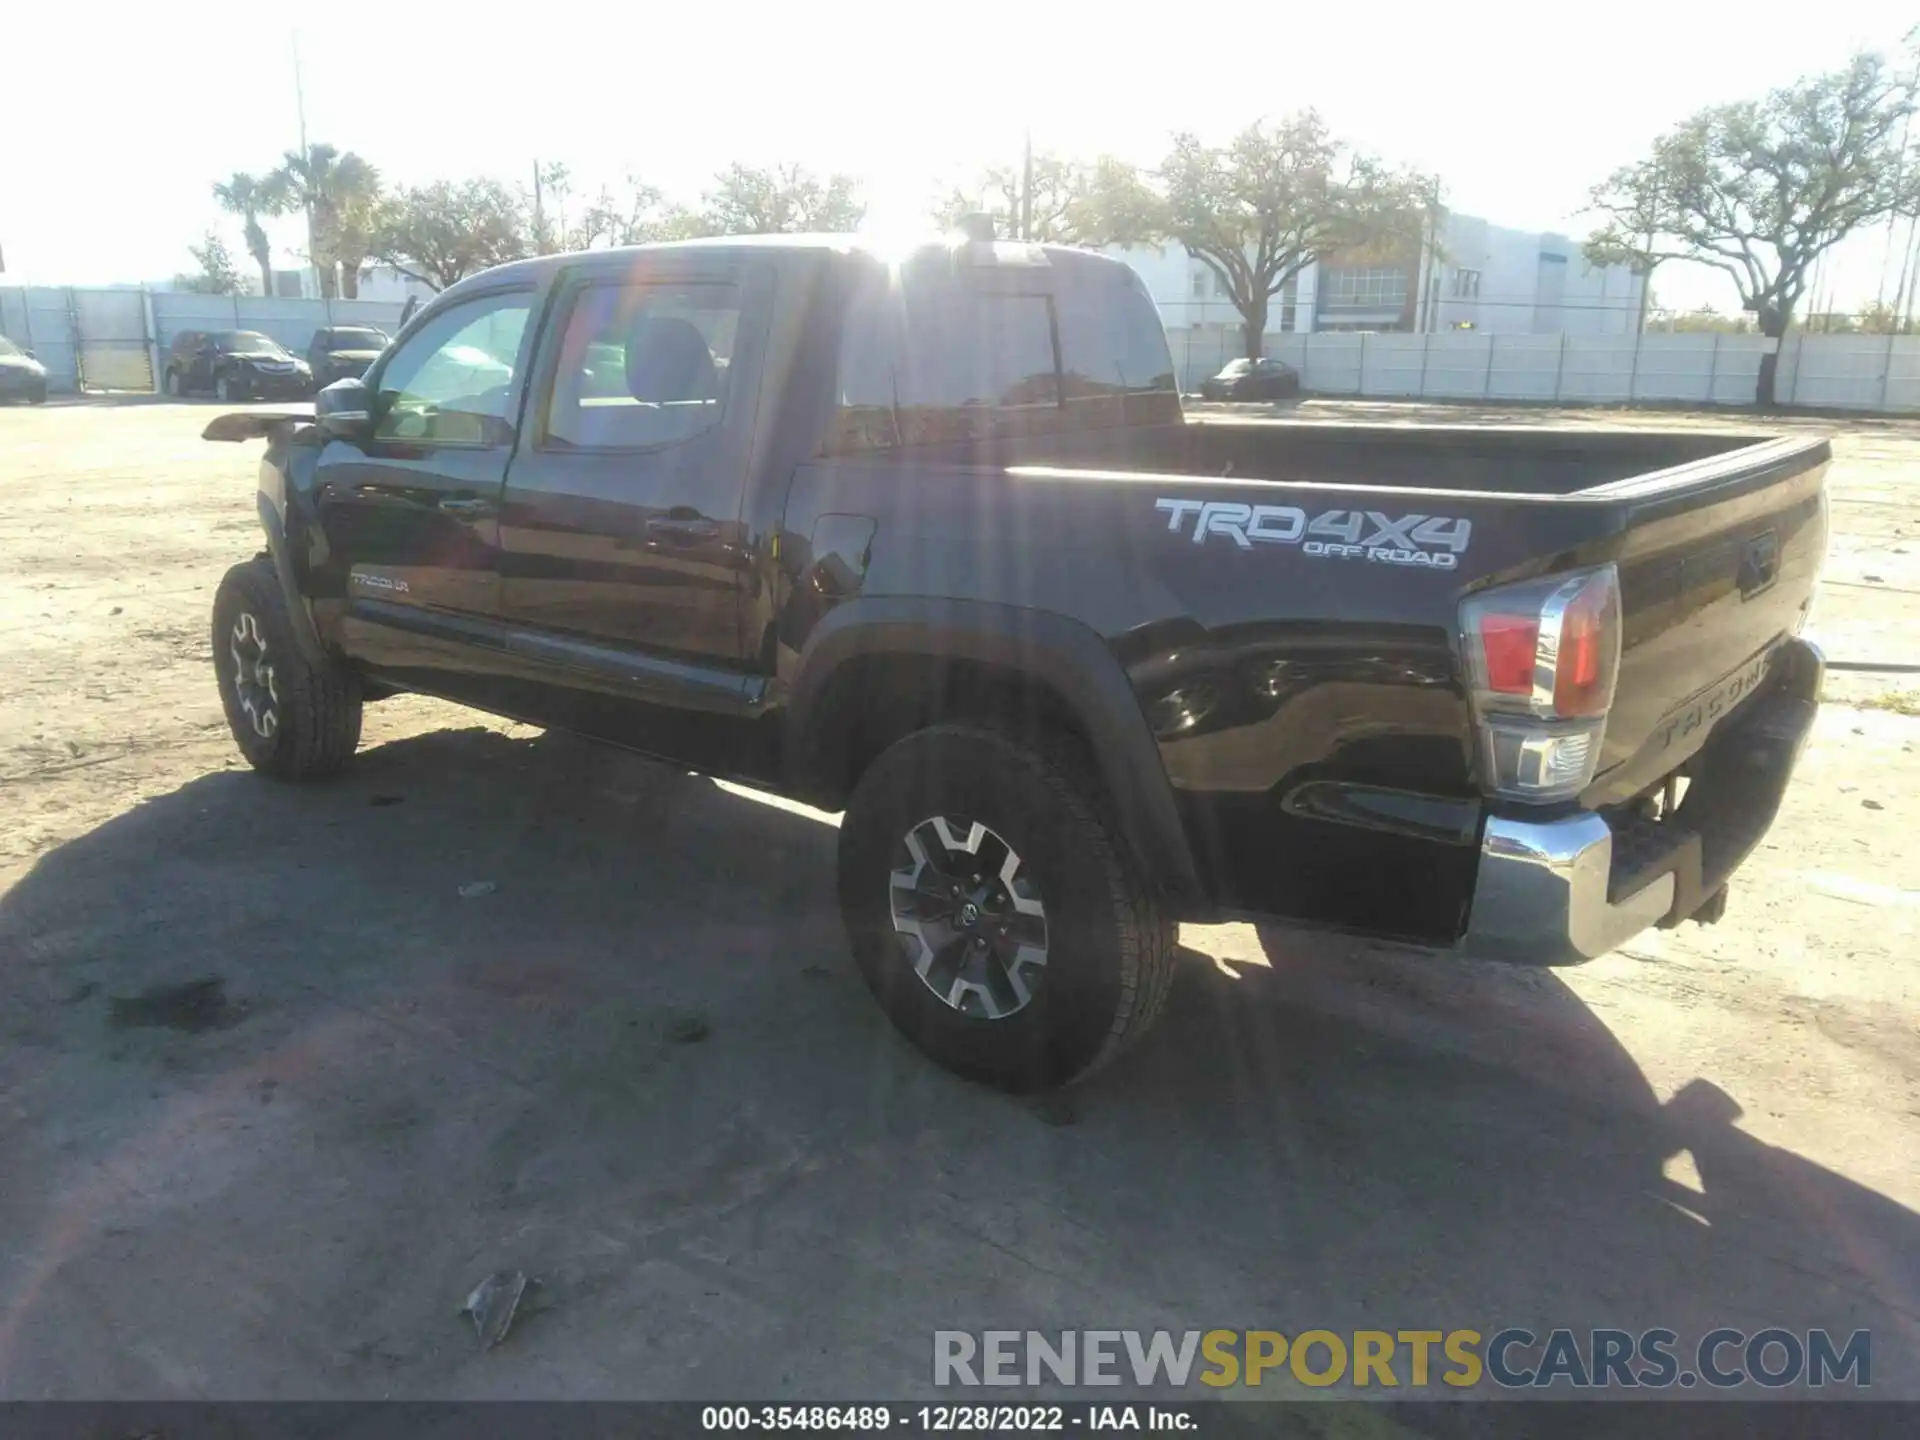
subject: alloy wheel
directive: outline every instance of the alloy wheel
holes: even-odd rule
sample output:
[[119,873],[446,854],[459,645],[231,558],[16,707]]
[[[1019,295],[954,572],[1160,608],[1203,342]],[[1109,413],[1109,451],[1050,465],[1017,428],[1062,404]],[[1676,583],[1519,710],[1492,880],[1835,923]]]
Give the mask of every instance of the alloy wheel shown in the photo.
[[983,823],[934,815],[913,826],[896,846],[895,867],[889,878],[890,910],[903,955],[923,984],[946,1005],[969,1016],[997,1021],[1026,1008],[1043,976],[1048,956],[1047,916],[1041,892],[1011,844]]
[[236,619],[230,635],[230,652],[234,667],[233,684],[239,708],[248,718],[257,736],[271,740],[277,733],[279,723],[277,681],[266,638],[255,616],[250,612],[242,612]]

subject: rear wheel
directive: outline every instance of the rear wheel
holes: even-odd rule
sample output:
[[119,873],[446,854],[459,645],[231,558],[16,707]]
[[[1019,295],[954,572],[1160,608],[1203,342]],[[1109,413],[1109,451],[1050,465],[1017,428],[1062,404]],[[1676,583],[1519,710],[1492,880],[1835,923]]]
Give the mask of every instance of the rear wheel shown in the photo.
[[838,883],[842,911],[863,976],[894,1024],[939,1063],[964,1076],[1017,1092],[1061,1085],[1092,1072],[1145,1032],[1157,1016],[1172,979],[1176,929],[1118,840],[1090,778],[1069,751],[1028,745],[992,730],[956,725],[923,730],[893,745],[863,775],[842,821]]
[[235,742],[253,768],[291,781],[318,778],[338,771],[355,752],[361,728],[362,702],[357,675],[332,660],[315,666],[298,650],[280,583],[269,558],[262,557],[230,569],[216,592],[211,645],[223,705]]

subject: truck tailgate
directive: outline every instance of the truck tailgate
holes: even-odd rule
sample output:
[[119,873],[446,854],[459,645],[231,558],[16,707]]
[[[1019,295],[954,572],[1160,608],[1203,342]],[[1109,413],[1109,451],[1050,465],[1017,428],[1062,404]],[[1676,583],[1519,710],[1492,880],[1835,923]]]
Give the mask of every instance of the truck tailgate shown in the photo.
[[1592,805],[1628,800],[1659,781],[1699,750],[1714,727],[1765,681],[1771,651],[1805,622],[1826,548],[1827,518],[1824,478],[1831,454],[1826,443],[1788,440],[1756,447],[1732,475],[1723,460],[1708,461],[1583,492],[1582,498],[1627,501],[1627,529],[1617,556],[1625,627],[1618,683],[1595,783],[1584,798]]

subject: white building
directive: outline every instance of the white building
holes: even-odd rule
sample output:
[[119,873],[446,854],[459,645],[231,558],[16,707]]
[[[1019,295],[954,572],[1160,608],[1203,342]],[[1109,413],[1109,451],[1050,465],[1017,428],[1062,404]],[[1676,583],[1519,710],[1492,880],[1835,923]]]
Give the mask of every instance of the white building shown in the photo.
[[[385,264],[370,264],[361,270],[357,299],[401,304],[413,296],[418,296],[423,303],[438,293],[429,286]],[[311,265],[295,268],[275,269],[275,294],[280,298],[319,298],[318,280]]]
[[[1462,329],[1498,334],[1628,335],[1639,329],[1644,279],[1625,266],[1593,267],[1586,262],[1578,243],[1561,234],[1517,231],[1473,217],[1452,215],[1443,227],[1437,247],[1410,250],[1400,262],[1309,264],[1270,304],[1267,334],[1318,331],[1433,331]],[[1175,355],[1241,354],[1241,318],[1209,266],[1174,245],[1108,250],[1140,273],[1162,316]]]

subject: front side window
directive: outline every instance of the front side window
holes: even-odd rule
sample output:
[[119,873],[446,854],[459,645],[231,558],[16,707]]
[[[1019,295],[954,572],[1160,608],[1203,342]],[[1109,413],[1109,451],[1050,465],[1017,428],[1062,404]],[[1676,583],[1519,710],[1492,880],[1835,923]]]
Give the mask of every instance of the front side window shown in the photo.
[[532,297],[523,292],[480,297],[442,312],[393,353],[380,375],[376,437],[424,443],[503,444],[510,434],[508,407]]
[[574,298],[560,344],[542,445],[554,449],[637,450],[685,441],[718,424],[723,410],[740,314],[737,288],[717,283],[588,285]]
[[24,353],[5,336],[0,336],[0,356],[19,356]]

